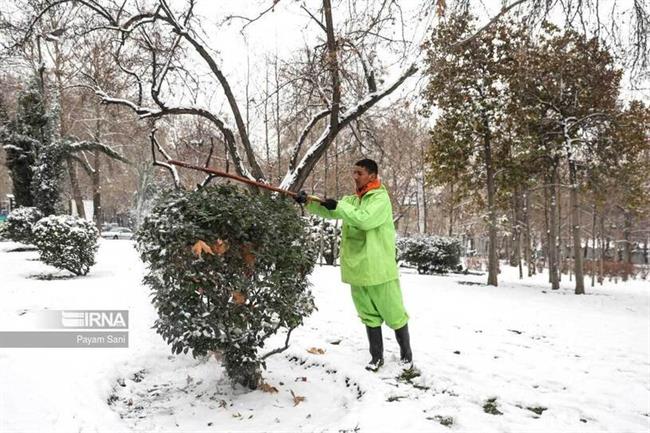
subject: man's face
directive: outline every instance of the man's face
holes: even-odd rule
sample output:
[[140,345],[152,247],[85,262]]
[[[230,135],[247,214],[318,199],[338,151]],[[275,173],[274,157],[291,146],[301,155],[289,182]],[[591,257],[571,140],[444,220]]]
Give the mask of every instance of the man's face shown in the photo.
[[370,174],[365,167],[355,166],[353,168],[353,176],[357,190],[363,188],[367,184],[372,181],[376,179],[376,174]]

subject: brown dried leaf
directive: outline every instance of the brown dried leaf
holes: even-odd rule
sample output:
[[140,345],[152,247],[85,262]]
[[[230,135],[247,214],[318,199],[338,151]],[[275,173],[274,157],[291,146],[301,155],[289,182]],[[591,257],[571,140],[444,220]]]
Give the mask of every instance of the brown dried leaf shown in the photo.
[[321,355],[325,353],[325,350],[320,348],[314,347],[307,349],[307,353],[308,352],[312,354],[317,354]]
[[253,253],[252,250],[252,244],[248,243],[246,243],[241,246],[242,256],[243,259],[246,265],[250,267],[253,267],[256,257]]
[[267,383],[263,382],[262,382],[260,386],[260,388],[263,392],[272,393],[278,393],[278,389],[275,387]]
[[213,244],[212,247],[212,251],[216,254],[221,256],[227,252],[229,248],[229,246],[228,242],[221,239],[217,239]]
[[306,400],[306,397],[297,395],[291,390],[291,392],[290,390],[293,399],[294,405],[294,407],[298,405],[301,401],[302,402]]
[[244,294],[238,291],[233,291],[232,294],[233,299],[234,303],[238,305],[242,305],[245,304],[247,298],[246,297]]
[[214,255],[210,246],[203,241],[202,240],[198,240],[192,247],[192,251],[194,255],[200,258],[204,252],[209,254]]

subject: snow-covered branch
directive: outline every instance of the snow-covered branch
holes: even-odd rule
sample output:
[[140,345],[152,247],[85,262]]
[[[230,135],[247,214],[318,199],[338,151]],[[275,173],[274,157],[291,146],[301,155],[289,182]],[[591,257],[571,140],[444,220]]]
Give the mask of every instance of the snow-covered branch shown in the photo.
[[176,167],[170,164],[158,161],[156,157],[156,151],[157,151],[164,156],[166,160],[171,160],[169,155],[162,147],[157,140],[155,136],[156,129],[155,128],[150,131],[151,149],[154,166],[160,166],[165,168],[170,171],[174,182],[175,188],[179,189],[181,186],[179,175]]
[[307,124],[304,128],[294,146],[292,150],[290,159],[289,168],[291,170],[295,169],[296,164],[299,152],[303,144],[309,133],[318,122],[320,120],[331,113],[329,109],[325,109],[315,114]]

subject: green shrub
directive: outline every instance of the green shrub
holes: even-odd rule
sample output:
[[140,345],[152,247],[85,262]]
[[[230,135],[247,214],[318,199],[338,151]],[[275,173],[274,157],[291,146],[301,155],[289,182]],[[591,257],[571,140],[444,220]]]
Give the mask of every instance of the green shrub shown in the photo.
[[397,239],[398,260],[416,268],[420,274],[444,273],[445,272],[459,270],[461,246],[459,240],[455,238],[436,236],[417,236],[415,237],[405,237]]
[[51,215],[40,220],[33,226],[33,237],[40,254],[40,258],[44,263],[58,268],[67,270],[77,275],[86,275],[91,266],[95,264],[95,257],[98,247],[98,230],[93,223],[77,217],[66,215]]
[[43,215],[41,211],[35,207],[20,207],[9,213],[6,222],[6,227],[3,234],[9,239],[18,242],[29,244],[33,244],[33,226]]
[[203,187],[196,191],[175,191],[162,194],[136,234],[137,247],[149,270],[144,282],[152,289],[152,301],[158,312],[155,328],[176,353],[191,351],[193,356],[201,356],[215,352],[222,357],[227,374],[233,381],[253,389],[259,385],[266,358],[271,352],[260,354],[267,338],[283,329],[294,330],[314,308],[313,296],[308,288],[307,277],[313,269],[315,260],[309,244],[308,228],[290,200],[265,194],[253,194],[229,185]]

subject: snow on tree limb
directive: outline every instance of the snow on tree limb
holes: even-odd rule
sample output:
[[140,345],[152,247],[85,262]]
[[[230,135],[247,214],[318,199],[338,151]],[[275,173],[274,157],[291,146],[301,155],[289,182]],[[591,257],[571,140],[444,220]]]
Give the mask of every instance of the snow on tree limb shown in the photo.
[[176,168],[170,164],[158,161],[156,157],[156,150],[162,154],[167,160],[171,159],[169,155],[162,147],[157,140],[155,136],[156,128],[153,128],[150,133],[151,149],[153,161],[153,165],[163,167],[170,171],[174,182],[175,187],[178,189],[181,187],[181,184],[178,172]]
[[295,169],[288,171],[280,185],[281,188],[292,190],[301,185],[304,181],[315,164],[340,131],[351,122],[359,117],[378,102],[401,86],[405,80],[417,72],[417,67],[413,64],[403,72],[401,76],[385,89],[368,95],[354,106],[342,113],[336,130],[332,130],[330,124],[325,128],[316,141],[312,144]]

